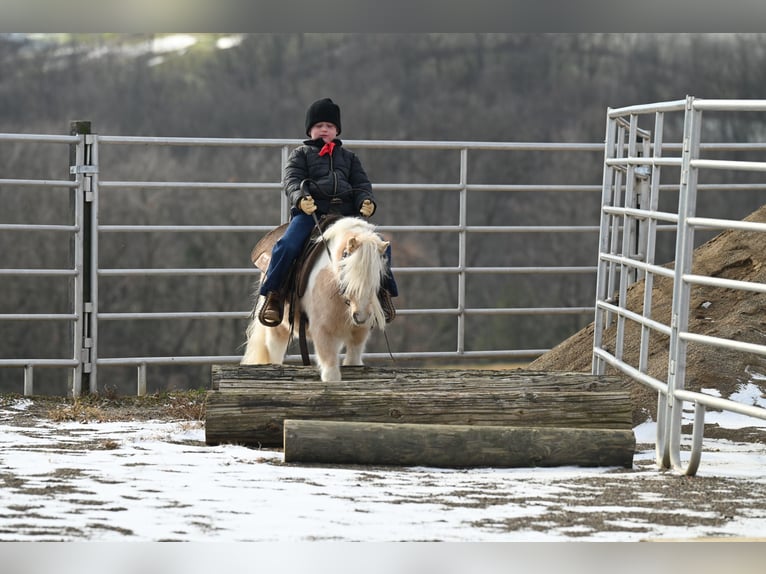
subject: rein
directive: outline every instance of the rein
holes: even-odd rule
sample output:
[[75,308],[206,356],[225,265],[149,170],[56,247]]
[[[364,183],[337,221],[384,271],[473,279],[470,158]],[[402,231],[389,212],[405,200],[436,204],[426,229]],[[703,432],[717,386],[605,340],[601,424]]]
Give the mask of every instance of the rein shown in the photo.
[[397,364],[396,360],[393,355],[387,333],[385,329],[382,331],[386,343],[386,347],[390,358],[395,367]]
[[[311,365],[308,347],[306,331],[308,322],[308,318],[302,310],[299,318],[298,335],[300,352],[302,361],[304,366]],[[332,256],[327,242],[321,229],[316,212],[312,212],[312,216],[316,230],[324,246],[330,262],[332,264]],[[307,178],[300,182],[300,188],[301,192],[304,197],[312,197],[305,189],[306,185],[310,184],[318,185],[312,180]]]
[[[311,216],[314,220],[315,228],[319,234],[323,244],[324,244],[328,256],[331,262],[332,258],[329,248],[319,224],[319,221],[316,215],[316,212],[312,212]],[[317,186],[316,182],[308,178],[301,181],[300,185],[300,189],[303,197],[311,197],[310,193],[305,193],[304,186],[310,183]]]

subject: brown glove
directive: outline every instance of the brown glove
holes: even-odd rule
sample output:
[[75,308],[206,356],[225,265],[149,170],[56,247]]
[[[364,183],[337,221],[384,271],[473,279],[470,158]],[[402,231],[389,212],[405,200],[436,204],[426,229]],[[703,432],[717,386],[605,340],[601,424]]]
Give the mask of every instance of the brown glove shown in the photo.
[[309,196],[304,196],[300,201],[298,206],[305,214],[310,215],[314,213],[317,208],[313,199],[313,197]]
[[362,204],[360,210],[360,214],[365,217],[370,217],[374,211],[374,205],[369,199],[365,199]]

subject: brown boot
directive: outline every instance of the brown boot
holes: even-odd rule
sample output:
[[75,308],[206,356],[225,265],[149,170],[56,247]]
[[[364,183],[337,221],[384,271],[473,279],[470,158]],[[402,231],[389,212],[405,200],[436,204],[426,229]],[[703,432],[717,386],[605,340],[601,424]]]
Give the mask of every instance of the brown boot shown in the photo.
[[380,289],[378,293],[378,297],[385,316],[385,321],[387,324],[392,322],[396,316],[396,311],[390,294],[388,290],[384,289]]
[[265,297],[265,300],[258,316],[259,320],[264,326],[271,327],[275,327],[282,323],[283,318],[284,304],[282,296],[278,293],[274,291],[270,291]]

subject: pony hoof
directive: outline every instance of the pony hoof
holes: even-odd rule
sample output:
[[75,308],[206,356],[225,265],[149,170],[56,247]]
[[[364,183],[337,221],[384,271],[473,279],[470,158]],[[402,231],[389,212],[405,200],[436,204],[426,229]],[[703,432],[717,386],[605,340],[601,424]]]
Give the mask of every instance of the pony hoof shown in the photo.
[[333,369],[321,370],[321,378],[322,382],[341,382],[341,375],[340,371],[337,367]]

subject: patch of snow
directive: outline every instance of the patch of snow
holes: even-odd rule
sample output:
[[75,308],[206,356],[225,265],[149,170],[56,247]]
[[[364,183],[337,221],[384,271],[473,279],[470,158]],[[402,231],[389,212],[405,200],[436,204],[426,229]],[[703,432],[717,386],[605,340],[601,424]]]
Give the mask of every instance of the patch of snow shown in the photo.
[[223,50],[232,48],[237,46],[242,43],[243,39],[243,35],[232,35],[223,37],[217,39],[216,44],[216,48]]
[[29,399],[18,399],[8,407],[14,410],[20,411],[24,411],[28,409],[34,403]]
[[739,386],[737,392],[732,394],[729,398],[732,400],[749,405],[766,407],[766,401],[759,386],[751,382]]
[[[766,426],[766,421],[745,415],[740,414],[727,411],[709,411],[706,412],[705,419],[705,424],[718,424],[720,427],[728,429],[738,429],[752,427],[762,427]],[[693,416],[688,416],[688,422],[692,422]]]
[[169,35],[163,36],[153,38],[152,42],[151,51],[157,54],[171,52],[182,52],[197,43],[197,39],[193,35],[185,34],[173,34]]
[[635,437],[637,443],[642,444],[646,443],[653,444],[656,442],[656,438],[657,426],[655,422],[651,420],[648,420],[633,428]]
[[[649,538],[709,535],[707,507],[671,510],[664,490],[645,486],[678,479],[654,468],[654,449],[636,452],[633,469],[597,467],[435,469],[426,467],[331,467],[285,464],[283,452],[230,445],[206,446],[203,423],[154,421],[89,423],[38,421],[36,425],[19,427],[3,423],[0,408],[0,463],[7,486],[0,490],[0,541],[157,541],[164,540],[241,542],[438,540],[445,541],[635,541]],[[765,485],[766,445],[707,440],[699,475],[741,479]],[[752,511],[728,520],[719,530],[732,535],[758,535],[766,530],[766,512]],[[655,443],[656,424],[649,421],[634,428],[638,443]],[[652,522],[664,512],[683,512],[688,525]],[[603,514],[610,527],[598,532],[579,519]],[[614,487],[626,487],[635,495],[623,501],[602,496]],[[570,512],[576,520],[560,522],[555,517]]]

